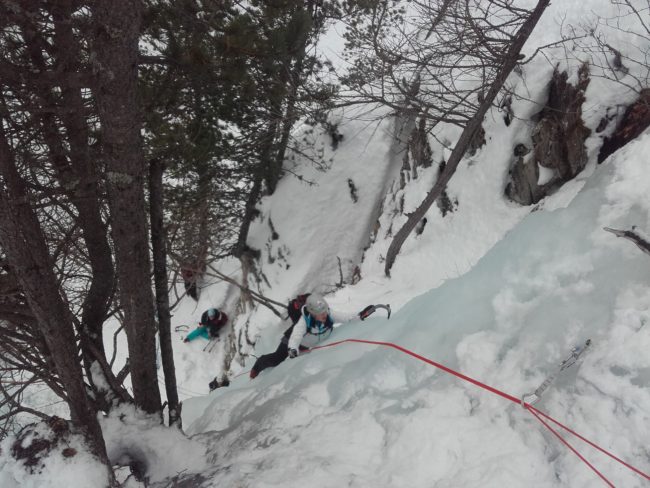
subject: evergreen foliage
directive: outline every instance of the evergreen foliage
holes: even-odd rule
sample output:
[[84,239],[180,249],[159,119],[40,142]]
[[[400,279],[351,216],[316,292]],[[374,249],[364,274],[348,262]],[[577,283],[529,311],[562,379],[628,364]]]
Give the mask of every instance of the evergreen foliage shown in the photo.
[[254,206],[263,194],[272,193],[282,173],[282,164],[288,147],[292,144],[290,130],[298,118],[310,115],[313,120],[325,120],[322,112],[334,92],[334,87],[323,82],[318,73],[326,66],[307,49],[315,43],[330,10],[319,2],[285,1],[252,1],[245,8],[235,2],[221,2],[218,6],[191,1],[178,2],[150,1],[142,44],[148,52],[143,58],[141,77],[146,133],[146,147],[150,158],[161,158],[167,168],[167,205],[172,252],[185,265],[201,269],[206,259],[244,252],[248,226],[255,215]]

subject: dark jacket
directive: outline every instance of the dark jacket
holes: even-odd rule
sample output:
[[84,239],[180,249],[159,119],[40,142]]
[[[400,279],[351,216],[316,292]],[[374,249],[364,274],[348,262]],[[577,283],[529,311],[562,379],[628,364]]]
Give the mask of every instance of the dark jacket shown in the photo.
[[207,309],[202,315],[199,325],[207,328],[211,337],[216,337],[220,329],[226,324],[228,320],[228,316],[224,312],[220,311],[218,313],[213,319],[209,319],[208,312]]

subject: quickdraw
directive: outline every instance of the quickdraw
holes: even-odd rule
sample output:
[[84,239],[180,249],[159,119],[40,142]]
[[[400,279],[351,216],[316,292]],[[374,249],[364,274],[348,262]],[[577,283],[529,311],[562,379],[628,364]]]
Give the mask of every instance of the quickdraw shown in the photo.
[[561,373],[572,366],[582,357],[584,353],[588,351],[591,345],[591,340],[587,339],[584,344],[576,346],[572,349],[569,356],[561,362],[534,392],[526,393],[521,397],[521,405],[525,408],[526,404],[533,405],[541,400],[543,394]]

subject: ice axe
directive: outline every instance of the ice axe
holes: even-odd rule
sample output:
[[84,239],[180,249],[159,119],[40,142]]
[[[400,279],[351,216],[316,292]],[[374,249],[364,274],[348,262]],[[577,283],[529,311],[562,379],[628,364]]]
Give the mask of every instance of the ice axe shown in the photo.
[[359,314],[360,319],[363,320],[369,316],[373,313],[379,308],[383,309],[387,311],[387,319],[389,319],[391,314],[391,309],[389,304],[378,304],[374,305],[370,305],[365,308]]

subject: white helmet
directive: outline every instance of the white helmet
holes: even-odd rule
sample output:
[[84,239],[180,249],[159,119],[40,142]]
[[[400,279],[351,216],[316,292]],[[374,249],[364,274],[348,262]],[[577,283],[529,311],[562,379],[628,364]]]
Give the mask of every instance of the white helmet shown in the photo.
[[329,311],[329,306],[321,294],[313,293],[309,295],[306,301],[306,308],[308,312],[312,315],[319,315],[325,313]]

